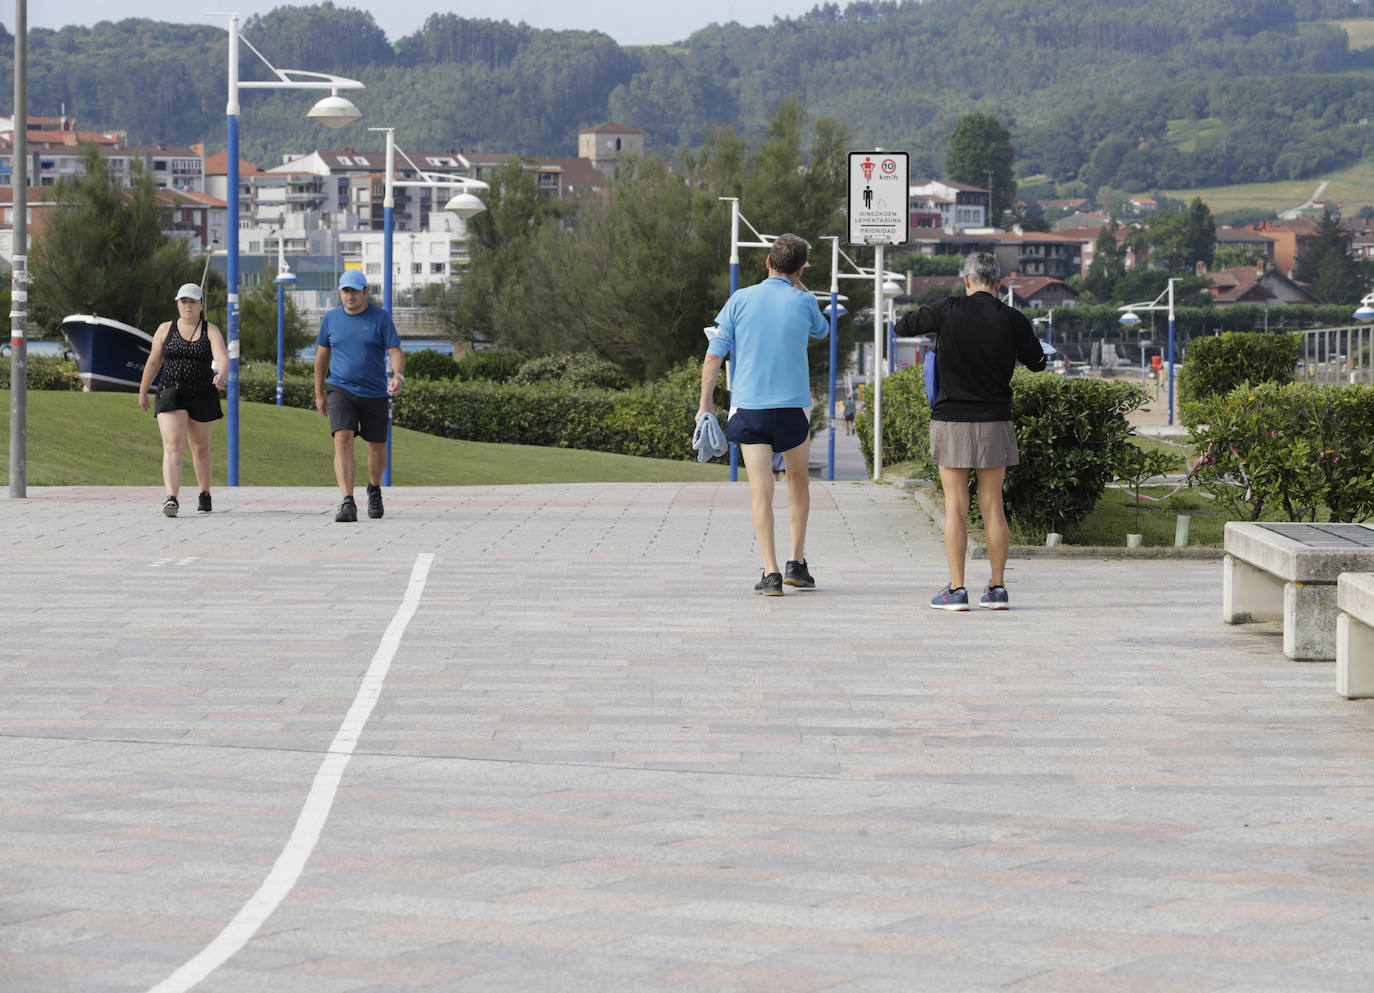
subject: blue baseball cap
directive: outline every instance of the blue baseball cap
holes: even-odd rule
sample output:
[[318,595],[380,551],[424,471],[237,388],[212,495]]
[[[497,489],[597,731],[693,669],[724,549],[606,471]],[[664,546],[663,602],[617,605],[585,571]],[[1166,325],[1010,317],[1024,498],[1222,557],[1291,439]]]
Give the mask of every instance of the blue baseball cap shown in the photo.
[[361,271],[357,270],[348,270],[342,274],[338,286],[340,290],[347,288],[365,291],[367,288],[367,282],[365,277]]

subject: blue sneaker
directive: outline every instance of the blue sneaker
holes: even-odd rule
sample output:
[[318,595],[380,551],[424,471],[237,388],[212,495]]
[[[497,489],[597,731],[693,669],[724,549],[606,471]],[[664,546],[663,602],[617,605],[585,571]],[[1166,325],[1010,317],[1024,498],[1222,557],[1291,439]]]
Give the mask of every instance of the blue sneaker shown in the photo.
[[979,602],[980,607],[995,610],[1004,610],[1009,609],[1009,598],[1005,586],[998,586],[988,586],[983,593]]
[[935,609],[958,611],[965,611],[969,610],[968,596],[965,588],[951,589],[948,586],[931,600],[931,607]]

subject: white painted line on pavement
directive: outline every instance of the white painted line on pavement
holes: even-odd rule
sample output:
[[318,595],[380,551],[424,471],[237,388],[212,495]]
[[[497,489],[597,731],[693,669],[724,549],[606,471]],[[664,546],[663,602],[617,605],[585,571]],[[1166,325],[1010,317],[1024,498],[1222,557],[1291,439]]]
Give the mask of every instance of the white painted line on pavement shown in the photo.
[[435,555],[426,552],[417,557],[404,598],[385,632],[353,702],[317,772],[291,836],[259,889],[215,938],[205,948],[166,979],[150,989],[149,993],[183,993],[202,981],[237,952],[250,940],[294,887],[316,845],[331,810],[341,780],[362,731],[381,693],[383,684],[407,626],[416,611]]

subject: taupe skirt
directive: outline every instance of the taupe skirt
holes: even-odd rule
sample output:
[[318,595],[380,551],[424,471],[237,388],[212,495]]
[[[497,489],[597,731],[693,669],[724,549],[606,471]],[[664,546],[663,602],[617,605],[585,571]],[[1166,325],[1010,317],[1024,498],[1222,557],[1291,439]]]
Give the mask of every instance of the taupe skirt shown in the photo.
[[930,424],[930,453],[936,465],[949,468],[991,468],[1019,465],[1019,454],[1014,426],[1011,421],[971,422],[932,420]]

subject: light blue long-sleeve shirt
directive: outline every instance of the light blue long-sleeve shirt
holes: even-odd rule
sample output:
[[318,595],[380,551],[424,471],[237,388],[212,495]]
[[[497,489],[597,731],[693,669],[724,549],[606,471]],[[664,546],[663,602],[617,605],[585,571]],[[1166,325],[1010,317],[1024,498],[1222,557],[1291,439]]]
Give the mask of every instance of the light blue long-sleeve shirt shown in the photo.
[[731,407],[744,409],[805,408],[812,406],[807,348],[809,338],[825,338],[830,328],[813,295],[793,287],[786,278],[775,276],[733,294],[715,318],[720,331],[709,343],[707,353],[724,357],[734,351]]

